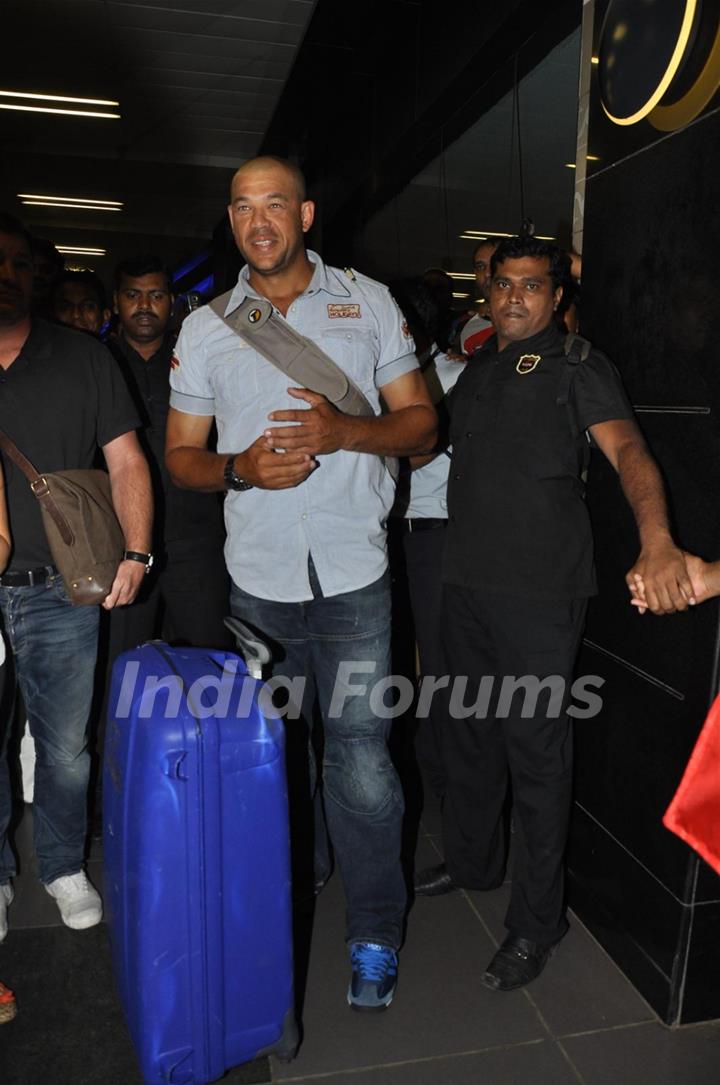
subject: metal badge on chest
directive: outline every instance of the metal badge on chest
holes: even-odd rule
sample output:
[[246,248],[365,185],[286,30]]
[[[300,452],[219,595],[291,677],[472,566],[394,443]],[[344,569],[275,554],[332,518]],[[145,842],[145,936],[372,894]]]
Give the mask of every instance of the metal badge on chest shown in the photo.
[[521,375],[526,375],[533,371],[541,360],[541,356],[534,354],[522,354],[519,358],[516,364],[516,371]]

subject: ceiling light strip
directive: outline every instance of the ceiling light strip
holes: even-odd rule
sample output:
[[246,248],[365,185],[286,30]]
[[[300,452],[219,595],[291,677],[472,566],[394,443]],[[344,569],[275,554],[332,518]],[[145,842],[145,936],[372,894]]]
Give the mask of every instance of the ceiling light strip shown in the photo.
[[0,90],[0,97],[8,97],[35,100],[52,101],[76,104],[102,105],[119,107],[119,101],[88,98],[72,97],[35,93]]
[[114,207],[90,204],[68,203],[53,202],[40,200],[25,200],[21,201],[24,206],[41,206],[59,208],[64,208],[77,210],[79,209],[110,212],[118,212],[122,211],[122,207]]
[[[519,236],[508,233],[471,231],[469,230],[458,236],[462,239],[477,241],[486,240],[491,240]],[[555,235],[540,235],[534,234],[533,236],[539,240],[544,240],[553,241],[557,239]]]
[[29,106],[10,104],[0,102],[0,109],[4,110],[34,112],[81,117],[93,117],[98,118],[121,119],[120,114],[101,112],[75,110],[44,107]]
[[41,194],[18,193],[17,196],[24,200],[40,200],[56,202],[61,201],[69,203],[96,204],[102,206],[111,206],[122,207],[123,203],[120,201],[89,198],[82,198],[63,196],[57,196]]

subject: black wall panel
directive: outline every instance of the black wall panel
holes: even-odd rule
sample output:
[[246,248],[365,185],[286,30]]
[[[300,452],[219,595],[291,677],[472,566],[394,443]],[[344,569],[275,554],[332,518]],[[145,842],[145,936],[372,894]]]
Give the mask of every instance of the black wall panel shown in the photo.
[[[629,606],[623,575],[636,558],[639,540],[613,472],[598,458],[591,468],[588,497],[594,528],[600,594],[591,604],[579,671],[604,676],[602,715],[577,724],[577,801],[569,851],[571,902],[667,1023],[682,1023],[720,1017],[720,877],[660,824],[717,689],[718,607],[716,601],[673,617],[638,616]],[[589,152],[599,155],[586,181],[583,249],[582,332],[611,356],[621,372],[648,441],[661,466],[669,488],[676,537],[684,547],[712,558],[720,557],[720,311],[718,300],[720,117],[717,98],[688,126],[666,134],[644,120],[628,127],[614,125],[602,111],[597,77],[590,97]],[[596,53],[599,28],[612,3],[595,5]]]

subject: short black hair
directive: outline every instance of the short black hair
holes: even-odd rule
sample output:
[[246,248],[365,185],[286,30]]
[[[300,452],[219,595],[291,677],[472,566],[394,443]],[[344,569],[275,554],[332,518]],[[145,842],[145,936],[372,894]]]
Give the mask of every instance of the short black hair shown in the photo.
[[72,283],[85,284],[92,288],[97,298],[98,304],[100,309],[104,309],[107,307],[105,286],[102,281],[96,273],[89,269],[75,270],[67,269],[62,271],[52,287],[52,293],[53,301],[60,286],[66,283]]
[[0,210],[0,233],[15,236],[22,236],[32,252],[33,244],[31,236],[19,219],[7,212]]
[[437,341],[441,333],[441,313],[434,293],[425,281],[418,277],[394,280],[389,283],[389,289],[403,315],[417,347],[421,350]]
[[567,253],[558,246],[550,242],[541,240],[529,235],[511,237],[503,239],[495,250],[491,258],[491,272],[494,277],[498,266],[507,260],[526,257],[549,258],[549,271],[552,281],[554,290],[565,286],[570,275],[570,259]]
[[496,237],[488,237],[479,239],[473,251],[473,259],[475,259],[478,251],[482,248],[490,246],[496,249],[499,244],[501,239]]
[[165,262],[155,254],[147,253],[142,253],[120,262],[115,269],[115,286],[116,290],[120,289],[122,278],[139,278],[149,274],[162,274],[165,278],[168,291],[172,294],[173,282],[171,271]]

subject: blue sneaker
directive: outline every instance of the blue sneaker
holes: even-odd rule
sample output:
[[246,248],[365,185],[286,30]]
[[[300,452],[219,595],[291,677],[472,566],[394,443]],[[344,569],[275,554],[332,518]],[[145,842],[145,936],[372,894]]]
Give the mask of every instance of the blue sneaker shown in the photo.
[[393,999],[397,982],[397,971],[398,959],[395,951],[386,946],[367,942],[351,943],[350,950],[352,976],[347,995],[347,1001],[353,1009],[360,1011],[381,1011],[388,1007]]

